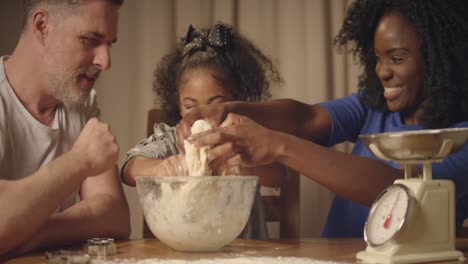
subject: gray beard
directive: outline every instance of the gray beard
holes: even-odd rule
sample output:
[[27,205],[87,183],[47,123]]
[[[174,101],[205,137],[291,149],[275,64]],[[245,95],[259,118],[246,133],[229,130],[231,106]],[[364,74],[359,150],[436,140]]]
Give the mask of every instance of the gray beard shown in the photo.
[[80,70],[76,72],[66,70],[62,67],[58,67],[50,63],[46,63],[45,72],[46,81],[46,85],[51,93],[57,100],[61,101],[64,105],[72,107],[76,107],[84,104],[88,100],[89,96],[89,92],[84,92],[86,91],[79,89],[77,81],[78,77],[83,70]]
[[52,87],[55,97],[60,101],[66,106],[73,107],[77,107],[84,104],[87,100],[89,97],[89,93],[86,95],[82,94],[77,91],[77,89],[76,85],[64,84],[66,85],[59,85]]

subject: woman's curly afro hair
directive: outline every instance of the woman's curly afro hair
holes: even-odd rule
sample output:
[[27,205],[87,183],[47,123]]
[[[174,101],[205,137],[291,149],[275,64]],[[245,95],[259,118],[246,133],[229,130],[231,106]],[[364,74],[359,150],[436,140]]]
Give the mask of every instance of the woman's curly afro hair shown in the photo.
[[425,128],[440,128],[447,127],[455,123],[468,120],[468,1],[464,0],[357,0],[350,6],[342,27],[334,42],[341,51],[350,43],[349,50],[358,59],[364,70],[363,74],[359,78],[359,92],[361,101],[368,106],[383,111],[388,111],[383,94],[383,88],[375,72],[376,60],[374,53],[374,33],[377,25],[383,14],[389,11],[398,11],[414,26],[419,42],[423,79],[424,109],[419,121]]

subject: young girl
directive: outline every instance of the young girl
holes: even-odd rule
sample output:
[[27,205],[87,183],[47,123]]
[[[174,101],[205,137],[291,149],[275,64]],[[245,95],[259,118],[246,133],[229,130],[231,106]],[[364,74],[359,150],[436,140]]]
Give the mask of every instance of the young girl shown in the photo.
[[[234,31],[227,25],[218,23],[210,29],[198,30],[190,26],[186,34],[177,49],[164,57],[155,72],[154,90],[161,103],[164,116],[168,124],[160,123],[154,125],[154,134],[138,143],[136,147],[128,151],[126,159],[121,172],[124,182],[135,187],[135,176],[143,176],[187,175],[182,168],[185,164],[184,159],[178,148],[175,133],[177,128],[169,125],[174,125],[193,107],[239,100],[253,102],[264,100],[270,97],[269,88],[271,82],[280,84],[282,79],[270,60],[264,55],[250,42]],[[242,238],[263,239],[268,239],[261,200],[258,191],[249,221],[241,236]],[[286,172],[284,166],[276,164],[268,166],[262,166],[254,168],[241,168],[241,175],[259,175],[259,185],[271,187],[279,187],[282,177]]]

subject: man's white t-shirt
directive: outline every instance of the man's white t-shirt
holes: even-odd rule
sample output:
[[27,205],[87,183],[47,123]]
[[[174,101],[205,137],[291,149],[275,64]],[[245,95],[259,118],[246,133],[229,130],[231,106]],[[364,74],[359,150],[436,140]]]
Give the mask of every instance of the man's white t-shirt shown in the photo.
[[[80,106],[71,108],[59,103],[55,115],[55,119],[52,128],[45,126],[34,118],[22,104],[9,83],[5,73],[4,62],[9,57],[0,57],[0,179],[5,180],[14,180],[23,178],[32,174],[40,168],[71,149],[81,130],[84,126],[89,118],[98,115],[99,111],[95,97],[95,92],[93,89],[87,103]],[[77,189],[56,211],[62,211],[78,201]]]

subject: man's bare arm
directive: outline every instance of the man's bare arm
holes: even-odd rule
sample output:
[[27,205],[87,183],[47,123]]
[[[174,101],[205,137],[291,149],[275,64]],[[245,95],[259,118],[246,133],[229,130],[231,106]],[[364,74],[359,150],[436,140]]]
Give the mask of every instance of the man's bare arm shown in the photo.
[[63,200],[74,191],[85,178],[85,169],[79,166],[70,166],[70,164],[81,164],[79,158],[72,153],[67,153],[42,168],[34,174],[21,180],[12,181],[0,180],[0,208],[2,208],[2,218],[0,221],[0,241],[8,241],[8,243],[0,243],[0,255],[14,248],[33,235],[36,231],[50,216]]
[[118,147],[108,125],[100,122],[94,118],[88,121],[71,150],[41,168],[33,174],[20,180],[8,181],[0,179],[0,208],[2,208],[2,217],[0,221],[0,241],[8,241],[8,243],[0,243],[0,256],[19,246],[32,237],[49,219],[51,215],[68,196],[79,187],[85,178],[101,174],[116,164],[118,153]]
[[118,177],[116,167],[96,177],[89,177],[82,183],[80,193],[81,201],[63,212],[52,215],[40,229],[32,239],[18,249],[16,253],[21,253],[42,247],[60,246],[82,242],[89,238],[96,237],[128,238],[130,232],[129,209]]

